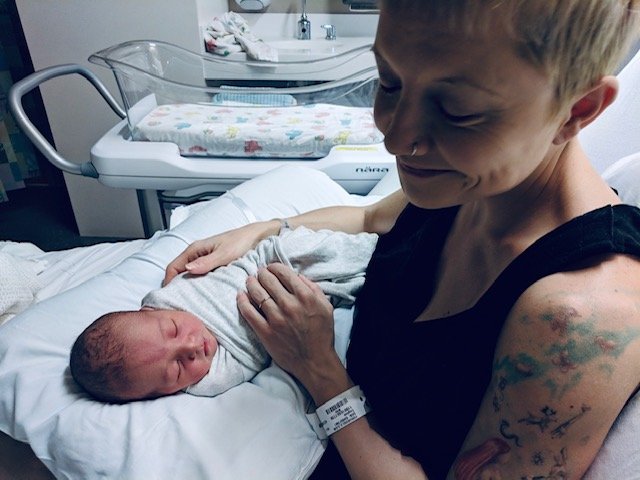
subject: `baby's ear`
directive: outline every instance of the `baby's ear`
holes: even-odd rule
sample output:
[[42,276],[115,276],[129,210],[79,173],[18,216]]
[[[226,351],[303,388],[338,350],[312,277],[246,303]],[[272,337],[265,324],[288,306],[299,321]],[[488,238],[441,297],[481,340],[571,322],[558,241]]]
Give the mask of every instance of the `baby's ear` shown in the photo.
[[585,127],[597,118],[608,106],[612,104],[616,97],[619,89],[618,80],[613,76],[604,76],[593,86],[575,101],[573,102],[568,118],[558,131],[554,140],[554,144],[559,145],[568,141],[574,137]]

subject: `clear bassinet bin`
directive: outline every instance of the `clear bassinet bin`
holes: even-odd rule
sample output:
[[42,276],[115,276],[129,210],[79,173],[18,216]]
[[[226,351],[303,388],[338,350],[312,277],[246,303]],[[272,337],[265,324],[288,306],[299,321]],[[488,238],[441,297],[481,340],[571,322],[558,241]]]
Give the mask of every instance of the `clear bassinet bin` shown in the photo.
[[[182,156],[227,158],[316,159],[326,156],[336,145],[369,145],[382,143],[383,137],[374,125],[372,109],[378,78],[376,67],[370,67],[340,77],[340,72],[357,57],[370,52],[370,44],[322,60],[269,63],[244,60],[240,62],[209,54],[198,54],[171,44],[155,41],[132,41],[113,46],[94,54],[89,58],[91,62],[109,67],[113,71],[125,107],[131,139],[135,141],[168,142],[176,143]],[[248,68],[267,71],[279,68],[294,72],[302,69],[311,74],[335,69],[337,79],[330,81],[304,81],[272,82],[267,86],[257,80],[250,86],[239,86],[231,80],[216,81],[207,79],[223,79],[246,78]]]

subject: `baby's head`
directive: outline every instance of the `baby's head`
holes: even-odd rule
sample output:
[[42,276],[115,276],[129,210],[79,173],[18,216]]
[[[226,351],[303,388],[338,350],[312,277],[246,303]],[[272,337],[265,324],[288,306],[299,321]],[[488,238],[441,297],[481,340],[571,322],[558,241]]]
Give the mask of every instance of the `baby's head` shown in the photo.
[[83,331],[72,347],[70,362],[71,375],[87,392],[102,401],[117,403],[170,395],[198,382],[208,373],[218,345],[216,339],[199,318],[185,311],[157,310],[144,307],[140,310],[108,313],[99,318]]

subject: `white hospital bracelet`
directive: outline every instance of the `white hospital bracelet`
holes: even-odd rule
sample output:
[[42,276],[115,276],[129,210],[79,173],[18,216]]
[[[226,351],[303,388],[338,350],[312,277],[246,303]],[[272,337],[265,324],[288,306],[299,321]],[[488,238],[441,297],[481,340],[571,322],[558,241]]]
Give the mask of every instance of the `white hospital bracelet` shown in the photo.
[[280,218],[276,219],[280,222],[280,227],[279,234],[283,234],[281,233],[286,230],[291,230],[292,228],[287,218]]
[[371,409],[360,387],[356,385],[348,390],[327,401],[316,409],[316,414],[319,420],[319,424],[329,436],[369,413]]

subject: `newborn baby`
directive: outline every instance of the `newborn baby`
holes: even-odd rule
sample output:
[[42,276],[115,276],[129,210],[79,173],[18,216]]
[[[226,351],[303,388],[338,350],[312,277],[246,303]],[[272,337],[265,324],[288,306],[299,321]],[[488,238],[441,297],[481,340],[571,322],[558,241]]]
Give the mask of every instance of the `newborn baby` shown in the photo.
[[301,226],[264,240],[242,257],[203,276],[181,275],[168,285],[145,296],[140,310],[108,313],[96,320],[78,337],[72,349],[70,363],[72,376],[87,392],[102,401],[120,402],[159,397],[183,390],[194,395],[213,396],[252,378],[259,371],[268,365],[270,358],[251,329],[241,317],[236,304],[237,291],[244,290],[247,276],[256,275],[259,268],[274,262],[284,263],[318,284],[335,307],[351,306],[364,281],[364,273],[377,241],[377,235],[364,233],[354,235],[326,230],[316,232]]

